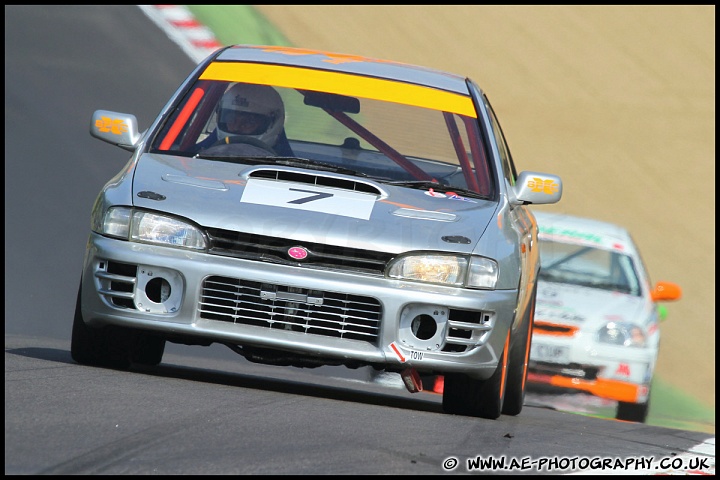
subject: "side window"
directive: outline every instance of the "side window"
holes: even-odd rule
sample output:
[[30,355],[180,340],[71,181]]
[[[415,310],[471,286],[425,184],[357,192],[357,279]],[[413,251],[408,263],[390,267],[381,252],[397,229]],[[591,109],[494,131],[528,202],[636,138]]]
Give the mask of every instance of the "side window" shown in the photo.
[[489,113],[493,132],[498,148],[502,163],[503,172],[510,185],[515,185],[517,173],[510,151],[495,113],[491,106],[487,97],[483,94],[483,100]]

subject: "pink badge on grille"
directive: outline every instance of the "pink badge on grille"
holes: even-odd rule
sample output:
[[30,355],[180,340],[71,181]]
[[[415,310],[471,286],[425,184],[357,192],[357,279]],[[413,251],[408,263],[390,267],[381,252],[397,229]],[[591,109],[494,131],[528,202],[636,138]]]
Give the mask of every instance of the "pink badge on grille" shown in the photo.
[[299,260],[305,259],[308,255],[308,251],[305,249],[301,247],[291,247],[288,251],[288,255],[293,258]]

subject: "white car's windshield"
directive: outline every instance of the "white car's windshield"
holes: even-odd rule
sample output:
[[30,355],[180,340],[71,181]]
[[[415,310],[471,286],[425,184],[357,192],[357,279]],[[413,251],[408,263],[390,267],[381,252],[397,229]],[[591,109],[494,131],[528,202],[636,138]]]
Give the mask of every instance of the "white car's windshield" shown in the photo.
[[639,296],[641,292],[638,278],[632,258],[619,252],[582,245],[558,242],[545,239],[541,239],[539,243],[541,260],[540,279],[553,282],[565,283],[619,292]]

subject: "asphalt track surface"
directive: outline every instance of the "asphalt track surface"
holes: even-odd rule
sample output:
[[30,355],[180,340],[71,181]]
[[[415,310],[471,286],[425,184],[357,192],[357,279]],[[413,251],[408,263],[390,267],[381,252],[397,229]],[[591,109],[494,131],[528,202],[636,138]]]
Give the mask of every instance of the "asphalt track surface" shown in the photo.
[[[130,154],[91,138],[87,130],[94,109],[132,112],[145,127],[193,67],[193,62],[134,6],[5,6],[5,474],[444,474],[443,463],[454,457],[460,462],[452,473],[467,473],[467,460],[479,457],[534,460],[528,469],[503,470],[495,473],[532,473],[543,459],[682,459],[684,468],[703,458],[691,449],[709,436],[702,433],[605,420],[527,405],[521,415],[493,421],[441,414],[440,397],[429,393],[412,394],[391,386],[364,383],[362,372],[339,368],[307,370],[251,364],[223,347],[189,347],[169,345],[161,366],[125,372],[81,366],[72,361],[69,350],[71,323],[92,203],[101,186],[124,166]],[[647,473],[664,473],[659,463],[653,463]],[[568,467],[538,473],[569,473]]]

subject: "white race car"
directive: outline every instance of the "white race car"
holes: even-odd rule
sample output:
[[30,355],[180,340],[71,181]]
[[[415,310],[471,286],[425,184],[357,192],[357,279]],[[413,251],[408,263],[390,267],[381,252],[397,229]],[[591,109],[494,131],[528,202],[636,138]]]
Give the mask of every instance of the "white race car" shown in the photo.
[[682,290],[675,283],[659,282],[652,286],[637,246],[626,229],[617,225],[586,218],[543,212],[534,212],[538,222],[541,268],[538,280],[537,299],[531,348],[528,381],[587,393],[618,402],[616,419],[644,423],[648,412],[651,385],[657,358],[660,336],[659,324],[667,312],[656,302],[678,300]]

